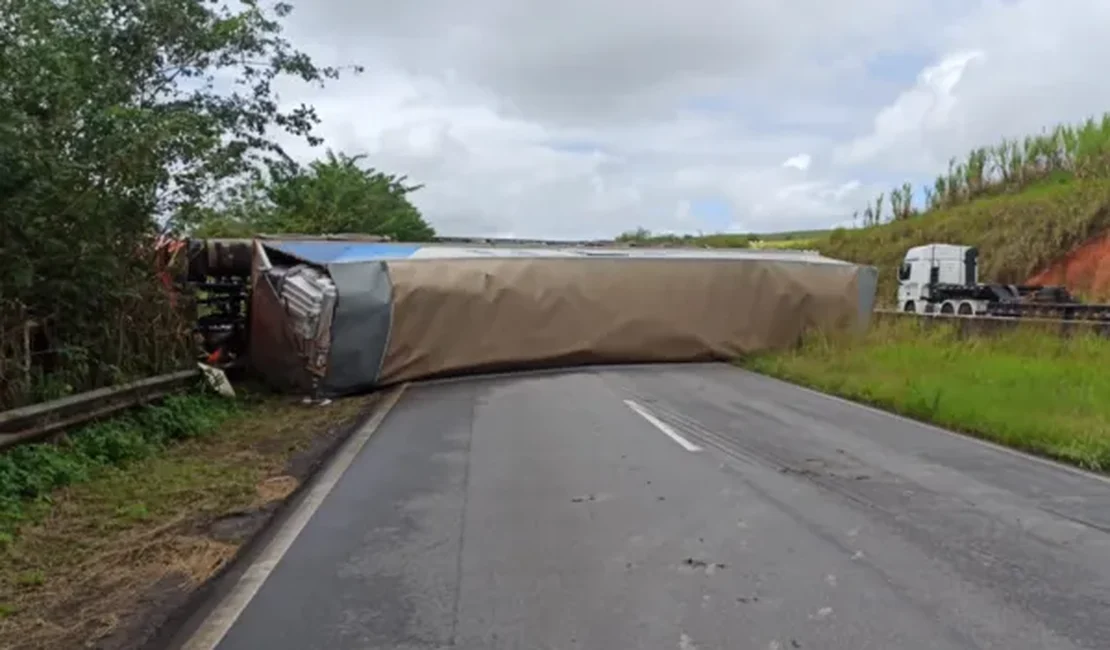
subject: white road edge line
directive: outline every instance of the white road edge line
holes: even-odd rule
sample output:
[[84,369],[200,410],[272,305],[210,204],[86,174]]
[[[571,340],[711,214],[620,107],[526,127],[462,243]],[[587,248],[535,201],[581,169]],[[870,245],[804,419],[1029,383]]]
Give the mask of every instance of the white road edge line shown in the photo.
[[674,429],[664,422],[660,420],[644,407],[632,400],[624,400],[625,405],[635,412],[669,437],[689,452],[698,452],[703,449],[699,446],[694,444],[678,433]]
[[323,502],[350,466],[355,458],[399,400],[408,385],[403,384],[390,392],[371,418],[348,439],[326,467],[313,480],[313,484],[298,505],[260,554],[244,572],[230,592],[208,616],[180,650],[214,650],[231,628]]

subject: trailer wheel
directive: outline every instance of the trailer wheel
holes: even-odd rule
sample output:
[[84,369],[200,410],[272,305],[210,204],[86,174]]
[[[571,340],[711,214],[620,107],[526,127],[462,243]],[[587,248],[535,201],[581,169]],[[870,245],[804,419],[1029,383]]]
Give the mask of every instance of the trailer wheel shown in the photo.
[[958,310],[958,314],[964,316],[969,316],[973,314],[973,309],[970,303],[960,303]]
[[914,301],[910,300],[912,301],[908,301],[904,304],[903,311],[909,313],[916,313],[916,309]]
[[942,304],[940,312],[943,315],[951,315],[955,313],[955,308],[951,302],[946,302]]

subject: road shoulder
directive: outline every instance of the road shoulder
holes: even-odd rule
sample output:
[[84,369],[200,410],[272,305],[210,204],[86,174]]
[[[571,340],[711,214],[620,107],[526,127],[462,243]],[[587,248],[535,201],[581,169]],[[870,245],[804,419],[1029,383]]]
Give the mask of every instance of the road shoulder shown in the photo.
[[0,630],[6,649],[77,647],[85,643],[104,650],[162,647],[167,637],[207,598],[215,579],[229,572],[236,562],[283,512],[305,483],[360,422],[370,416],[380,399],[374,395],[307,405],[295,398],[250,394],[238,410],[212,432],[133,463],[104,469],[87,480],[53,492],[45,505],[2,547],[6,562],[0,587],[4,609]]

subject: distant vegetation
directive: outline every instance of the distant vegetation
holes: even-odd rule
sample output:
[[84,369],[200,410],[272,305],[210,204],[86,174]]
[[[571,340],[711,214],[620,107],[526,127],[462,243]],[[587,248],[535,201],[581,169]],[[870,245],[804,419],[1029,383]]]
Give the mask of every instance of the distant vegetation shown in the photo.
[[749,236],[755,239],[766,242],[783,242],[785,243],[803,241],[810,241],[821,236],[826,235],[831,231],[828,229],[820,229],[816,230],[808,230],[786,231],[774,233],[751,234]]
[[767,234],[718,233],[714,234],[655,234],[643,227],[620,234],[615,241],[632,246],[659,247],[731,248],[805,248],[819,236],[827,234],[828,230],[793,231]]
[[642,227],[635,230],[623,233],[616,238],[616,242],[633,246],[656,247],[692,247],[715,248],[747,248],[750,244],[749,236],[728,233],[705,235],[696,235],[654,234]]
[[791,231],[776,233],[751,235],[753,248],[772,249],[814,249],[813,244],[820,238],[827,235],[830,231],[826,230],[813,230]]

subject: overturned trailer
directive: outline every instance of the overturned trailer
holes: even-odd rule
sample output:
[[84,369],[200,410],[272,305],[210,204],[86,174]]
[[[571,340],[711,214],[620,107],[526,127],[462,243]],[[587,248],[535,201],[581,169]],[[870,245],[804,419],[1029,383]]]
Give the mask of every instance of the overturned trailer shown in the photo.
[[348,394],[406,381],[465,373],[602,363],[703,361],[735,358],[746,353],[792,345],[809,328],[856,329],[867,327],[875,296],[877,270],[798,251],[563,248],[427,245],[341,241],[258,239],[253,242],[249,356],[253,367],[275,387],[329,396]]

